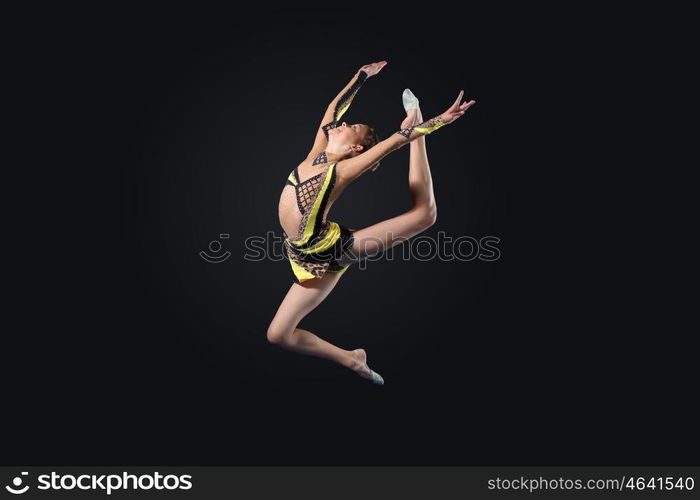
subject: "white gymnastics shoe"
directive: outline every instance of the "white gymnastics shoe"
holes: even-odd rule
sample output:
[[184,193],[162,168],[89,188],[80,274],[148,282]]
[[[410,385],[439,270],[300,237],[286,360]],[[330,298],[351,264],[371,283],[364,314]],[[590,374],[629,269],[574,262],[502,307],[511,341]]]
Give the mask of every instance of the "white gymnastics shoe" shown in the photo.
[[417,97],[408,88],[404,90],[402,97],[403,103],[404,108],[407,112],[412,109],[417,109],[419,106],[419,101]]
[[376,385],[384,385],[384,381],[383,377],[376,372],[371,369],[370,370],[372,383]]

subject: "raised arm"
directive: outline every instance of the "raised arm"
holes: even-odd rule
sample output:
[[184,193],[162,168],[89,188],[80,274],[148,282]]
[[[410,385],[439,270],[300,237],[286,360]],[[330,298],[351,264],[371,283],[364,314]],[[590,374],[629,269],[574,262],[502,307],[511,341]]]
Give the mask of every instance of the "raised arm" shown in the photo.
[[339,162],[337,168],[338,175],[349,180],[355,179],[386,156],[411,141],[431,133],[445,125],[451,123],[463,115],[476,101],[472,100],[460,104],[464,92],[461,90],[456,100],[446,112],[420,124],[402,129],[377,144],[368,150],[356,156]]
[[386,61],[379,62],[366,65],[359,69],[353,77],[348,83],[337,95],[328,106],[318,129],[313,146],[307,158],[313,158],[325,150],[328,139],[328,130],[337,126],[340,119],[346,112],[350,106],[354,97],[366,79],[379,73],[383,67],[387,64]]

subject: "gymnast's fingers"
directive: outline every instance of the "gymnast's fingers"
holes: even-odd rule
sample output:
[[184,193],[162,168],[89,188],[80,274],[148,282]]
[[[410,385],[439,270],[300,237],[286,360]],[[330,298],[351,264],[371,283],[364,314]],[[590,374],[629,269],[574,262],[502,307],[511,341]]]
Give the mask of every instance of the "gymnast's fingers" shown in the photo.
[[460,109],[465,111],[470,107],[476,103],[476,101],[474,100],[470,100],[470,101],[462,103],[460,106]]
[[464,92],[465,91],[461,90],[453,106],[459,106],[460,103],[463,96]]

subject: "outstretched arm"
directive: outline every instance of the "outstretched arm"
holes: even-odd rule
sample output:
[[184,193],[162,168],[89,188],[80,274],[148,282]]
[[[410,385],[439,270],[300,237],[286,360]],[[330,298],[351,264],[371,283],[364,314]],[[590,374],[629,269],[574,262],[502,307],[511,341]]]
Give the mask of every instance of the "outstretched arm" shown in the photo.
[[354,97],[366,79],[377,74],[387,64],[385,60],[363,66],[337,95],[328,106],[318,129],[312,149],[307,158],[313,158],[325,150],[328,139],[328,130],[337,126],[338,122],[348,109]]
[[451,123],[463,115],[469,107],[475,104],[474,100],[462,103],[463,91],[461,91],[453,105],[444,113],[417,125],[402,129],[363,153],[338,163],[337,172],[341,177],[352,180],[356,178],[393,151],[418,138],[431,133],[445,125]]

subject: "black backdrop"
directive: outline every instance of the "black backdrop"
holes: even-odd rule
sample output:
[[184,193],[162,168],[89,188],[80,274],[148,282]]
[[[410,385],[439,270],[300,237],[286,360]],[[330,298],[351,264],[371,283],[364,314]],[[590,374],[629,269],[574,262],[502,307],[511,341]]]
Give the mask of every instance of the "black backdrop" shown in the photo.
[[[367,4],[340,8],[271,10],[251,17],[184,12],[88,12],[89,23],[62,24],[58,38],[36,36],[47,66],[36,88],[53,85],[42,141],[33,148],[40,156],[29,173],[36,192],[14,218],[41,242],[22,263],[13,312],[20,315],[17,332],[6,334],[7,428],[2,449],[3,463],[198,464],[630,464],[684,462],[691,456],[686,433],[693,416],[688,395],[690,370],[683,332],[669,327],[647,337],[642,328],[655,325],[654,311],[638,300],[645,270],[632,264],[634,243],[626,239],[624,220],[615,211],[628,194],[610,169],[615,156],[593,131],[607,117],[589,99],[604,75],[582,69],[598,49],[595,36],[580,36],[576,16],[559,12],[559,23],[547,23],[534,8],[490,14],[430,9],[407,13],[402,3],[381,9]],[[291,281],[286,262],[244,262],[243,238],[278,230],[277,199],[285,177],[310,146],[323,109],[359,66],[383,58],[390,64],[363,87],[346,118],[375,125],[382,137],[396,130],[402,118],[401,91],[410,86],[420,98],[426,118],[443,110],[462,87],[478,103],[465,118],[427,139],[439,211],[437,224],[427,233],[501,238],[498,262],[371,262],[366,270],[350,269],[331,296],[302,325],[345,348],[364,347],[387,383],[380,389],[329,363],[280,350],[266,342],[265,329]],[[333,209],[334,220],[360,228],[406,210],[409,201],[406,183],[408,148],[403,148],[353,185]],[[205,263],[197,254],[222,233],[231,258],[220,264]]]

